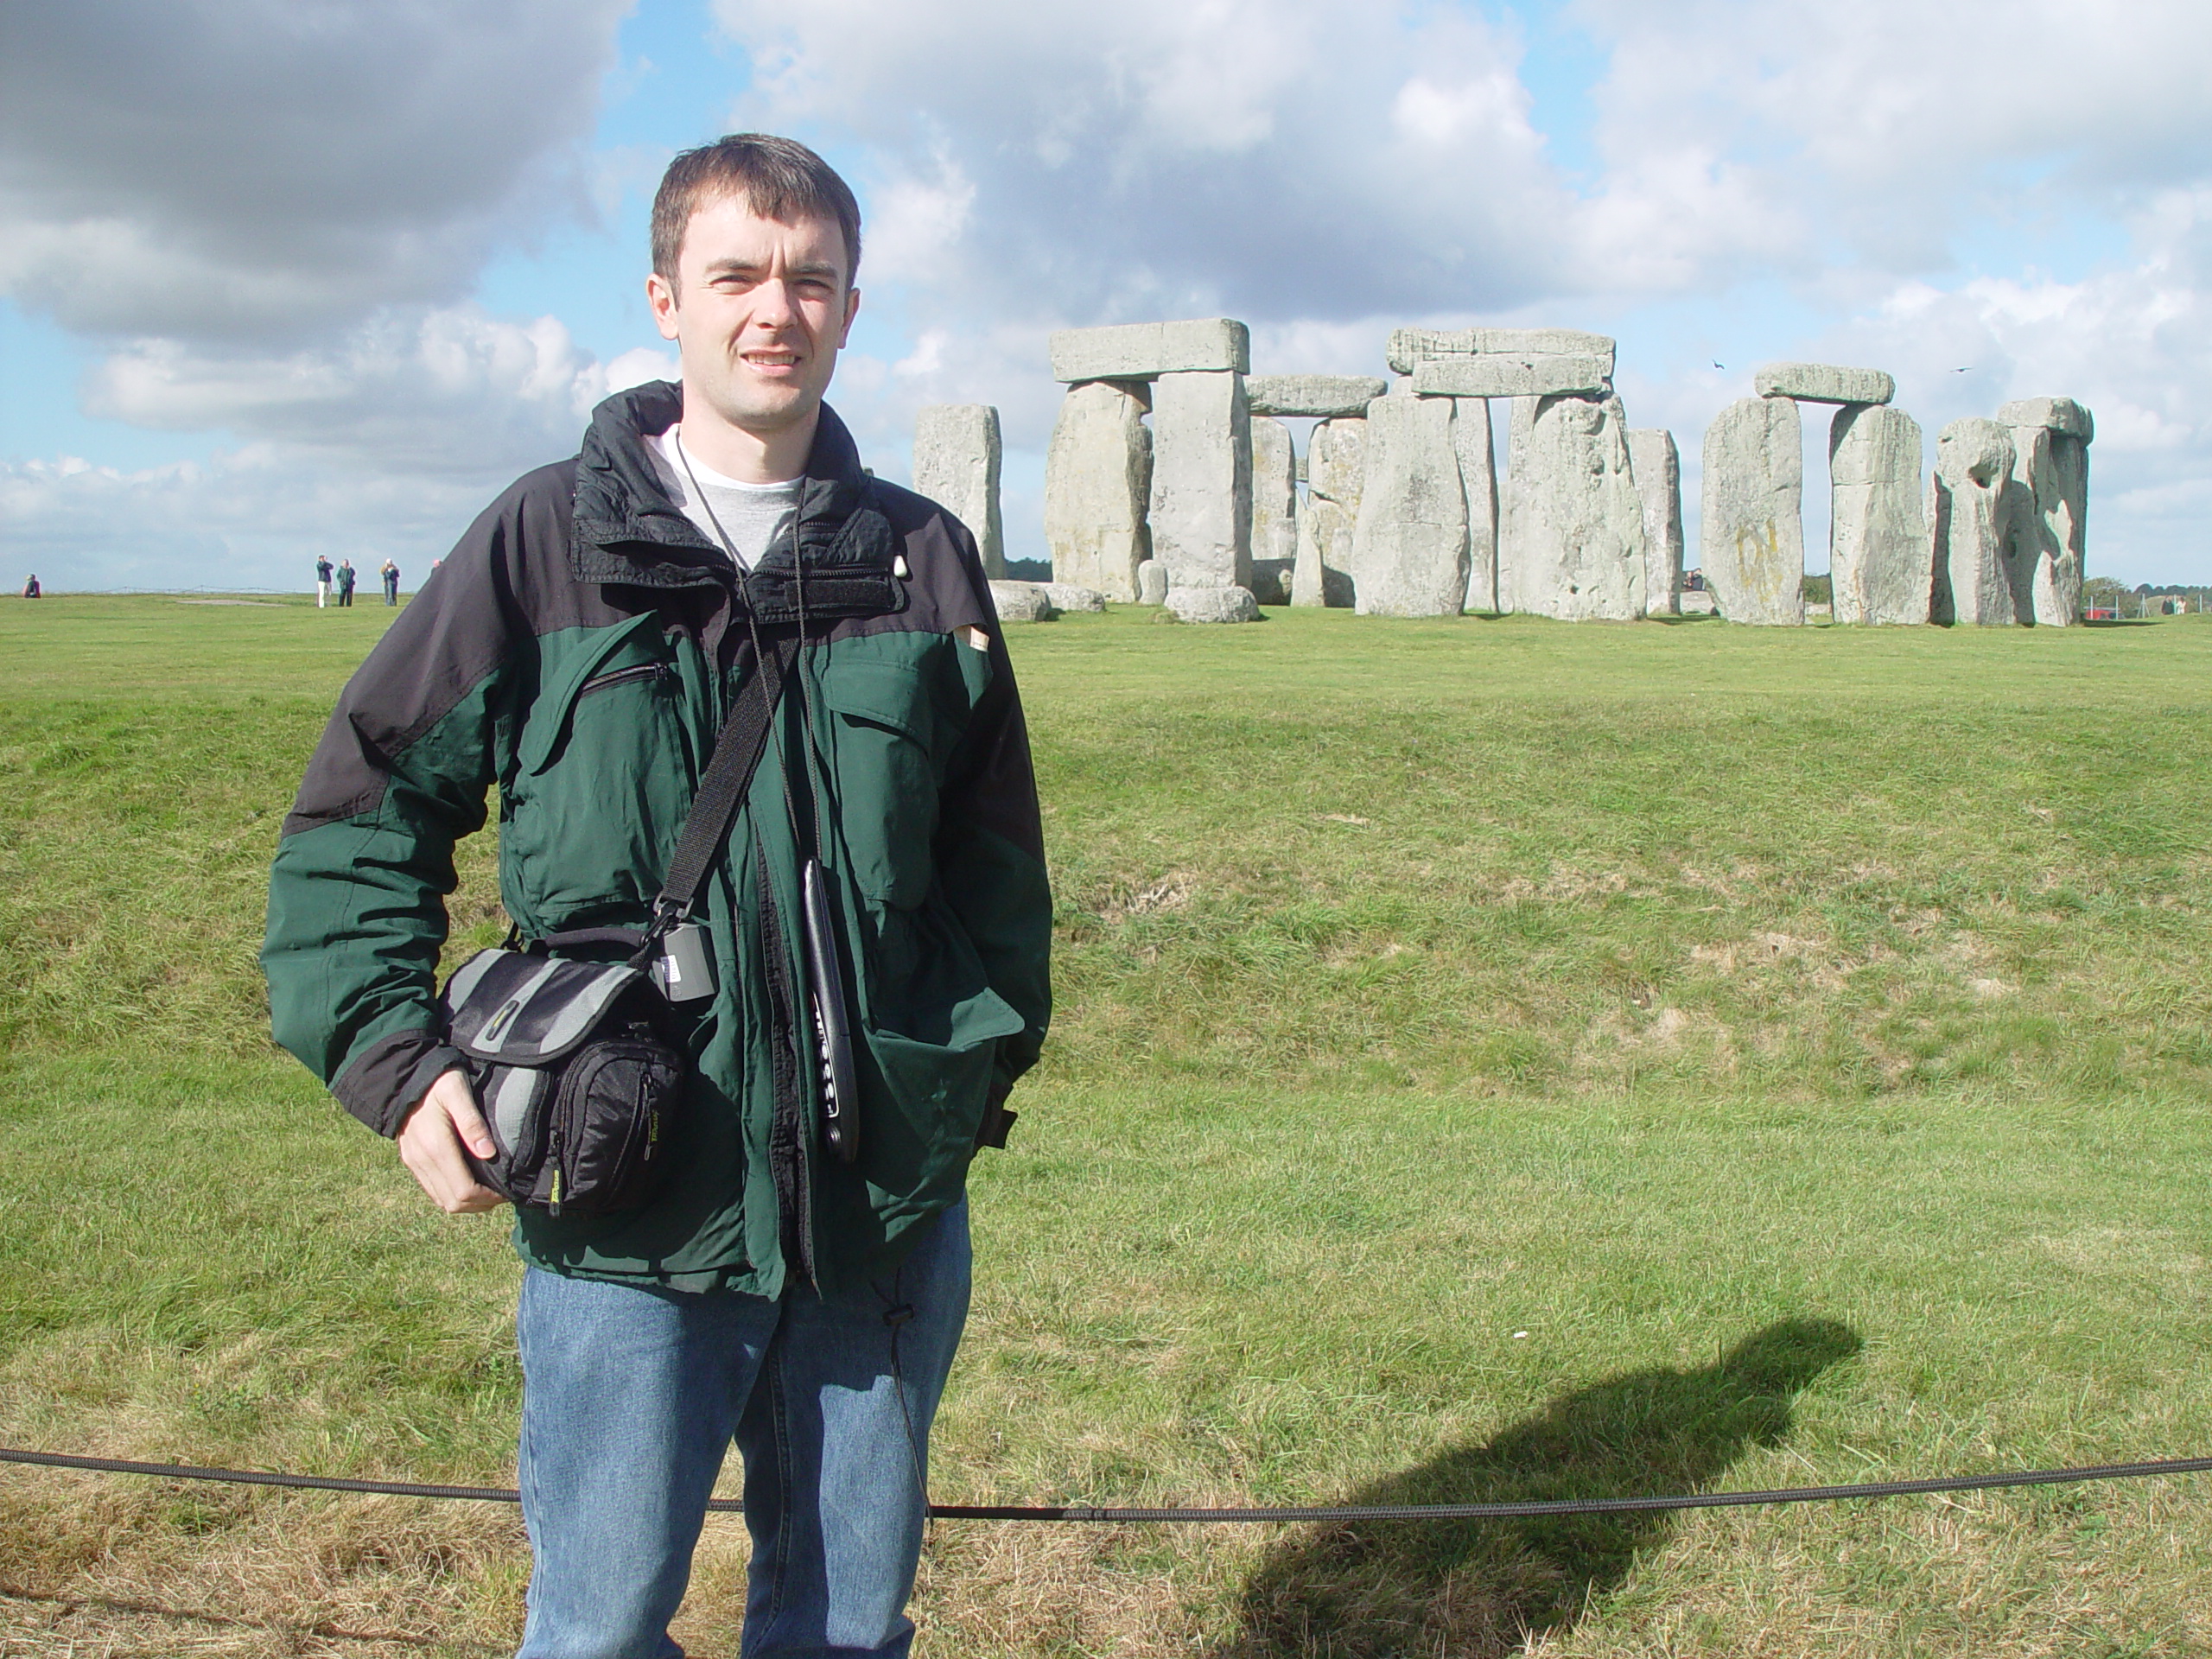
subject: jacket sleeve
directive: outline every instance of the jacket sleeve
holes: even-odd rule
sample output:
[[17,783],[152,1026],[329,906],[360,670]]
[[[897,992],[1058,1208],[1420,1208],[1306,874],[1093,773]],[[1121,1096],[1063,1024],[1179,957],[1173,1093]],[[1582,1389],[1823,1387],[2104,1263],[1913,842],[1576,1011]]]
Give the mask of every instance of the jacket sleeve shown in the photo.
[[439,1074],[461,1059],[437,1034],[435,971],[448,926],[444,899],[455,887],[454,842],[483,826],[503,696],[527,630],[518,627],[509,564],[523,528],[520,496],[513,491],[480,518],[384,636],[347,684],[313,756],[275,855],[263,957],[275,1038],[319,1077],[348,1110],[380,1133],[391,1136]]
[[993,1119],[1019,1077],[1037,1062],[1052,1011],[1049,963],[1052,912],[1036,786],[1021,703],[1004,641],[993,627],[987,655],[958,646],[971,686],[982,682],[965,733],[951,758],[940,794],[936,859],[942,891],[978,950],[991,986],[1023,1020],[1023,1031],[1000,1041],[991,1103]]

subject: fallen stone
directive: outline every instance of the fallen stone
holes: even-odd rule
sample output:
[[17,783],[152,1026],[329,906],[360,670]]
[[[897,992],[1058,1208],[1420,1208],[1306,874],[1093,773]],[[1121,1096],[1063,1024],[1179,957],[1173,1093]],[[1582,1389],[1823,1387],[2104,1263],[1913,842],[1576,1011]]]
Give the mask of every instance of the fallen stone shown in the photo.
[[1470,578],[1470,550],[1466,499],[1453,429],[1455,404],[1450,399],[1392,395],[1373,401],[1367,417],[1365,471],[1354,531],[1352,565],[1355,609],[1361,614],[1410,617],[1457,615],[1465,605]]
[[2024,570],[2029,600],[2018,619],[2041,626],[2069,626],[2079,621],[2088,487],[2088,448],[2085,441],[2039,423],[2010,427],[2014,448],[2008,528],[2010,568]]
[[1306,467],[1307,487],[1299,506],[1297,550],[1291,601],[1295,606],[1350,607],[1354,602],[1352,565],[1354,536],[1363,479],[1367,424],[1364,416],[1329,419],[1317,424],[1309,437]]
[[1221,624],[1250,622],[1260,620],[1259,606],[1251,592],[1240,585],[1171,588],[1166,596],[1166,609],[1180,622],[1193,624]]
[[1678,596],[1679,615],[1710,615],[1717,613],[1713,596],[1709,591],[1701,589],[1684,589]]
[[1044,516],[1055,581],[1094,589],[1123,603],[1137,599],[1136,568],[1151,555],[1146,514],[1152,469],[1151,434],[1142,421],[1147,402],[1141,393],[1106,381],[1071,385],[1062,403],[1046,456]]
[[1152,554],[1168,566],[1171,587],[1250,587],[1251,438],[1241,374],[1227,372],[1164,373],[1153,386],[1153,464],[1148,517]]
[[1288,375],[1248,378],[1246,384],[1248,402],[1252,416],[1325,418],[1363,416],[1367,403],[1388,391],[1387,383],[1378,377]]
[[1280,420],[1259,416],[1251,420],[1251,517],[1249,540],[1252,564],[1251,590],[1262,606],[1288,603],[1296,555],[1296,469],[1292,433]]
[[1786,397],[1752,397],[1738,401],[1717,415],[1704,436],[1700,566],[1719,615],[1745,624],[1801,626],[1803,620],[1802,582],[1804,567],[1802,516],[1802,427],[1796,404]]
[[1417,363],[1412,372],[1412,389],[1419,395],[1483,398],[1603,392],[1609,389],[1611,364],[1608,358],[1580,354],[1487,353],[1479,355],[1429,359]]
[[1202,372],[1249,372],[1249,331],[1243,322],[1224,318],[1141,323],[1054,332],[1048,345],[1054,378],[1065,384],[1096,379],[1148,379],[1169,373]]
[[1755,373],[1755,391],[1762,397],[1787,397],[1794,400],[1846,404],[1887,404],[1895,397],[1894,378],[1880,371],[1803,363],[1775,363],[1761,366]]
[[1386,353],[1388,365],[1395,373],[1411,374],[1420,362],[1433,359],[1493,353],[1598,356],[1606,360],[1605,375],[1611,377],[1617,345],[1613,338],[1578,330],[1482,328],[1450,331],[1420,328],[1399,328],[1389,335]]
[[1499,523],[1499,507],[1493,450],[1493,436],[1489,403],[1481,399],[1453,400],[1452,435],[1466,506],[1469,549],[1469,575],[1463,606],[1465,611],[1489,614],[1501,612],[1497,584]]
[[999,621],[1007,623],[1048,621],[1055,613],[1047,592],[1041,584],[1000,580],[988,583]]
[[1164,605],[1169,589],[1167,568],[1157,559],[1147,559],[1138,567],[1138,603],[1148,606]]
[[1904,410],[1885,405],[1846,404],[1833,417],[1828,448],[1832,498],[1830,563],[1834,622],[1850,625],[1915,625],[1928,621],[1933,582],[1933,560],[1922,498],[1923,431],[1917,422]]
[[1664,429],[1630,429],[1628,440],[1634,477],[1641,503],[1645,534],[1645,614],[1653,616],[1681,614],[1679,602],[1685,548],[1681,496],[1679,453],[1671,432]]
[[1095,589],[1059,582],[1039,584],[1054,613],[1102,613],[1108,607],[1105,596]]
[[1510,611],[1574,620],[1637,619],[1645,613],[1645,539],[1643,503],[1635,481],[1623,408],[1617,397],[1566,395],[1516,400],[1509,443],[1505,531],[1500,545],[1501,599]]
[[1951,423],[1939,433],[1929,521],[1934,569],[1931,620],[1939,623],[1978,626],[2007,626],[2033,616],[2032,565],[2013,537],[2013,472],[2017,454],[2011,429],[1992,420],[1969,417]]
[[2094,440],[2094,423],[2091,411],[2074,399],[2063,397],[2041,397],[2014,401],[2000,406],[1995,418],[2001,423],[2012,428],[2038,427],[2087,442]]
[[1000,483],[1002,446],[998,410],[987,404],[928,405],[918,410],[912,471],[915,490],[951,512],[976,537],[986,576],[1001,579],[1006,574]]

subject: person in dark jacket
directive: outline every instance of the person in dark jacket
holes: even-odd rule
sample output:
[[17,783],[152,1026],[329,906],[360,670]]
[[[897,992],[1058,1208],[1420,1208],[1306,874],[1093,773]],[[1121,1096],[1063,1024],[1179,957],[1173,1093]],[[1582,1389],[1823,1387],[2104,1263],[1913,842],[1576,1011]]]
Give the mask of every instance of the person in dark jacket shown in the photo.
[[37,575],[34,573],[29,576],[22,591],[22,597],[26,599],[37,599],[42,597],[42,588]]
[[[1003,1143],[1007,1094],[1037,1057],[1049,1016],[1050,893],[1022,710],[973,536],[937,504],[871,476],[823,394],[858,303],[859,214],[849,189],[813,152],[788,140],[742,134],[677,157],[655,200],[650,301],[683,378],[616,394],[597,408],[578,456],[527,474],[485,512],[372,652],[342,695],[279,838],[264,953],[275,1033],[453,1213],[497,1207],[466,1157],[495,1150],[461,1056],[442,1033],[435,983],[457,839],[480,828],[498,784],[501,899],[522,940],[579,954],[639,938],[729,703],[778,652],[797,654],[763,756],[696,908],[715,970],[712,998],[674,1006],[691,1065],[665,1187],[639,1208],[594,1217],[518,1208],[524,1402],[519,1478],[534,1558],[522,1656],[677,1655],[669,1636],[708,1497],[733,1438],[743,1454],[753,1548],[747,1655],[904,1654],[925,1505],[926,1439],[965,1317],[969,1270],[964,1177],[978,1147]],[[849,974],[861,1135],[851,1164],[826,1147],[798,983],[802,861],[819,859]]]
[[399,569],[394,561],[388,558],[380,568],[379,575],[383,584],[385,606],[397,607],[400,575]]
[[321,608],[327,607],[330,594],[334,566],[326,555],[319,555],[315,563],[317,607]]
[[356,572],[349,558],[342,558],[336,569],[337,604],[342,607],[351,607],[357,581]]

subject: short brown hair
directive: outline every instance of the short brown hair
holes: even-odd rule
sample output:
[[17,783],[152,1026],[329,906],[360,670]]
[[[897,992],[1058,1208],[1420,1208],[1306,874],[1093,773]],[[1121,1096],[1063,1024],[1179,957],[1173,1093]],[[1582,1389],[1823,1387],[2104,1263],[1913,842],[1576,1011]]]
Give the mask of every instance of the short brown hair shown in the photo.
[[713,143],[679,153],[665,171],[654,201],[651,222],[652,268],[674,288],[677,280],[677,264],[690,218],[702,207],[726,195],[742,195],[758,216],[786,223],[805,217],[832,218],[839,227],[848,255],[847,287],[856,276],[861,246],[861,216],[855,195],[842,177],[812,149],[794,140],[765,133],[728,134]]

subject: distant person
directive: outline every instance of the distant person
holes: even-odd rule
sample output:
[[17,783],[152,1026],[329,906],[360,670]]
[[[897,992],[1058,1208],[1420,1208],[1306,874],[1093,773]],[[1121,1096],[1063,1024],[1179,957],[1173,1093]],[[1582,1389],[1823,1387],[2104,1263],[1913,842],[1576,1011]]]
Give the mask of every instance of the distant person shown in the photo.
[[319,556],[315,564],[317,602],[319,608],[327,607],[330,595],[334,567],[327,556]]
[[22,598],[35,600],[42,597],[42,590],[38,576],[34,573],[29,576],[22,592]]
[[336,571],[338,605],[342,607],[351,607],[356,584],[356,573],[348,557],[340,561]]
[[385,601],[387,607],[395,607],[397,603],[400,575],[399,567],[388,557],[380,569],[385,594]]

